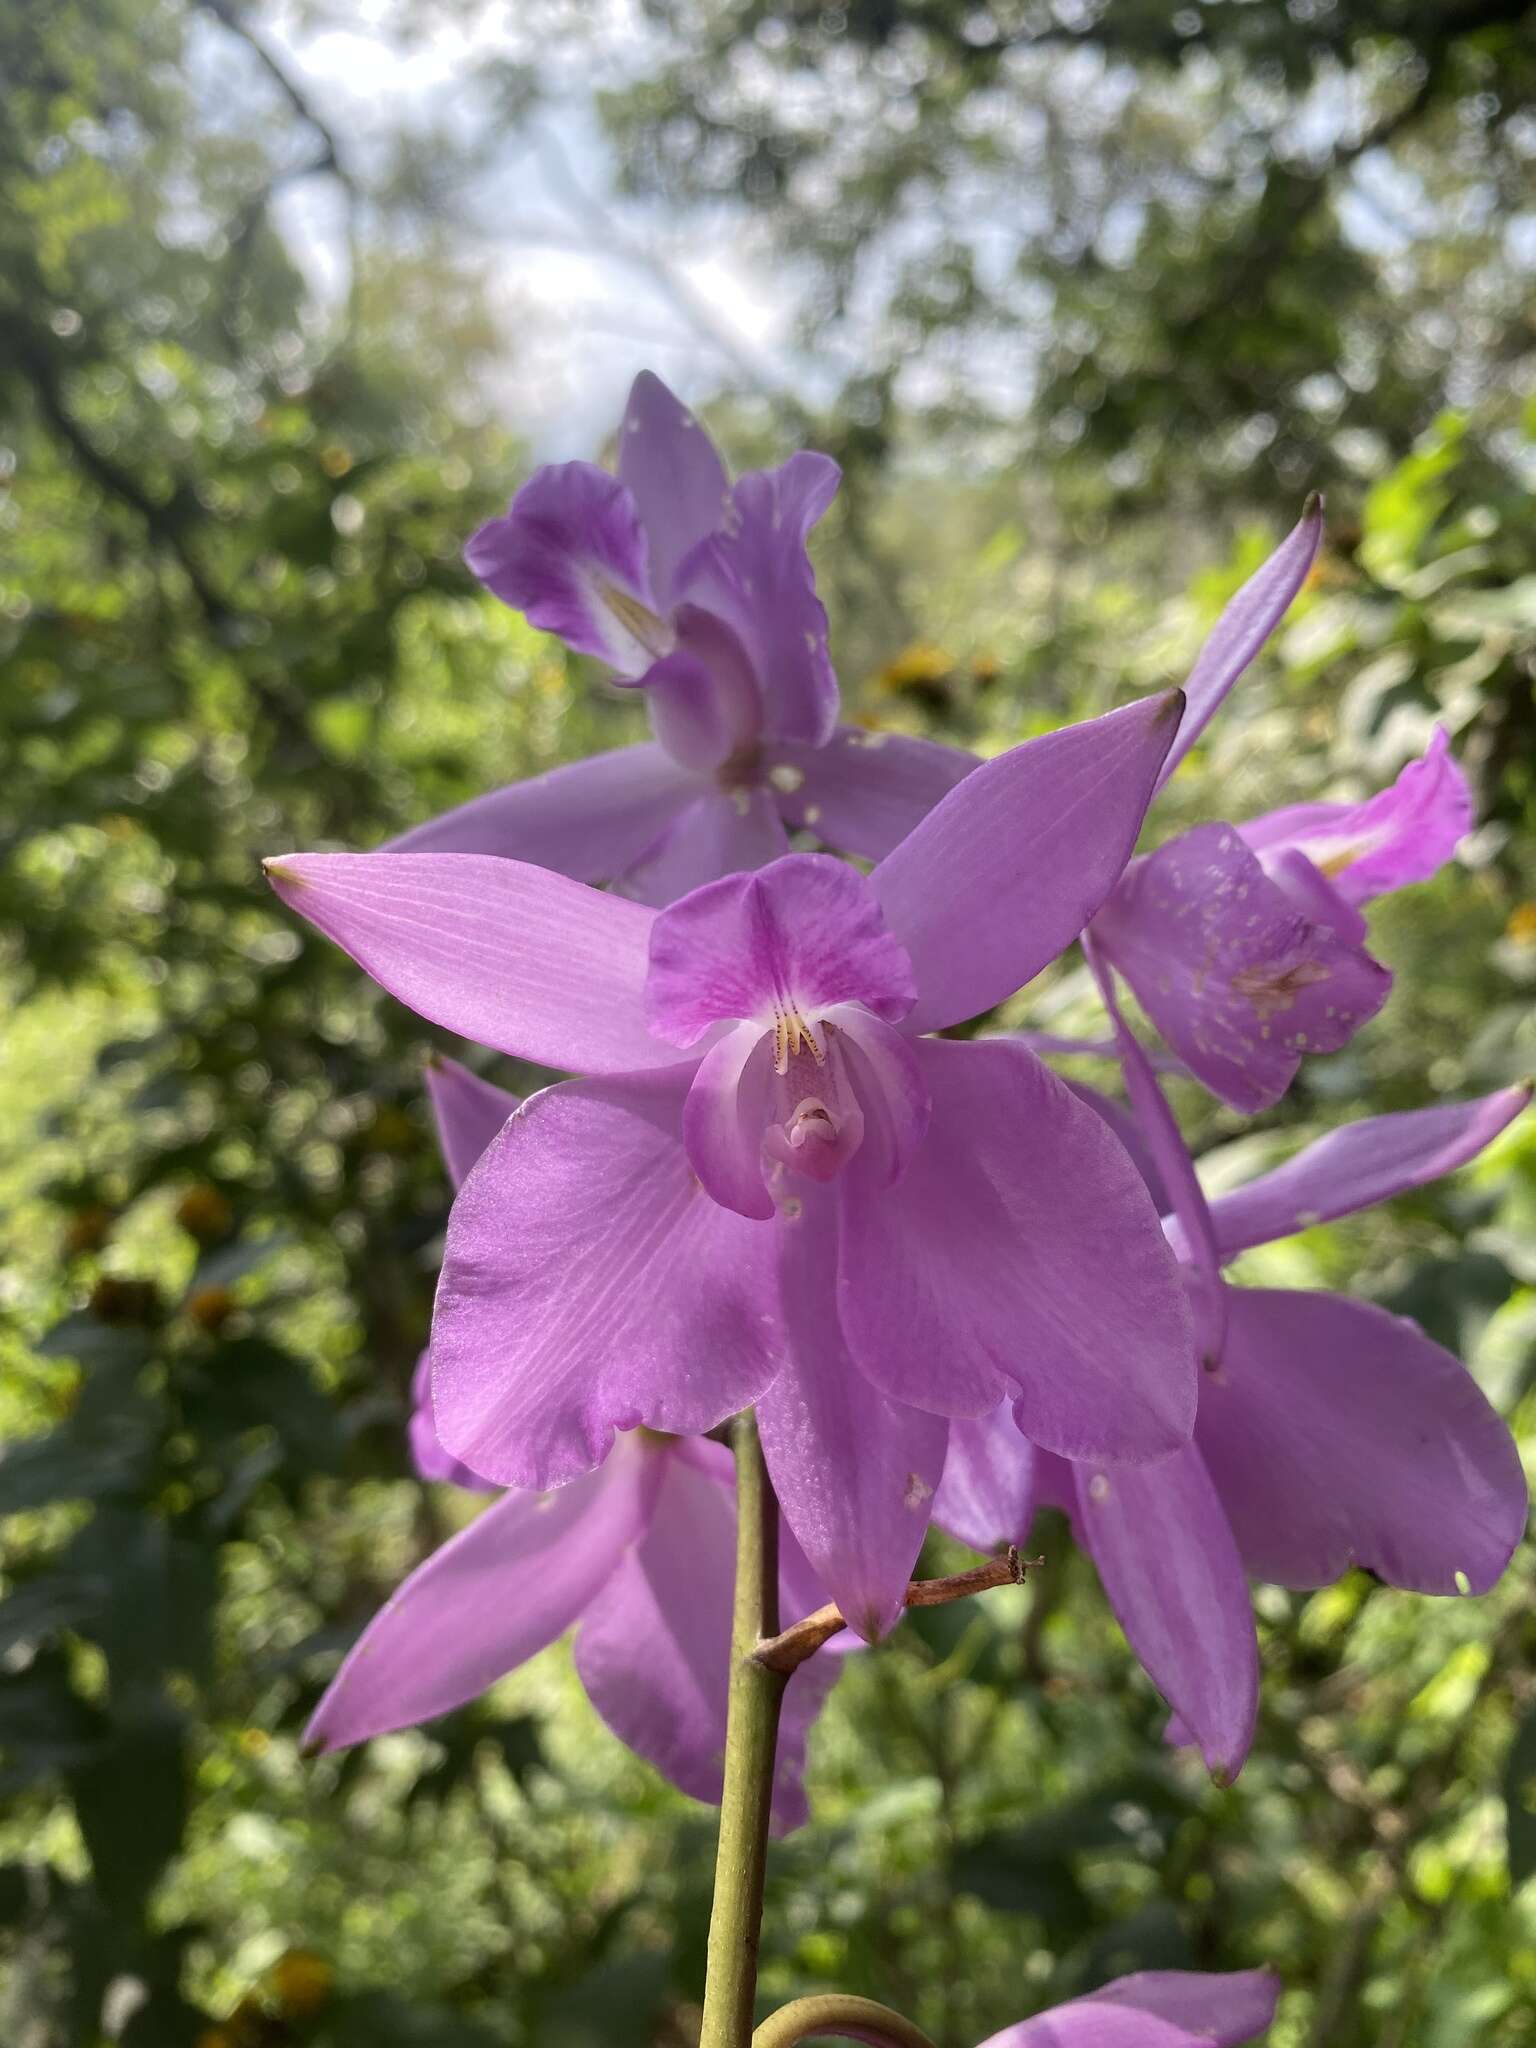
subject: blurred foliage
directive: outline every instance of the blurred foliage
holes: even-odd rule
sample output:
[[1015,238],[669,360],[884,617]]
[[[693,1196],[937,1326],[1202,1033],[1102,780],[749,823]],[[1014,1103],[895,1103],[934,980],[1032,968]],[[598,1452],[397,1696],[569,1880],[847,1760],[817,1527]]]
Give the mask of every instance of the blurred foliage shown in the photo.
[[[0,2030],[20,2048],[682,2046],[697,2016],[713,1822],[618,1750],[555,1651],[461,1715],[338,1759],[301,1762],[297,1736],[337,1656],[397,1578],[469,1510],[405,1476],[403,1420],[448,1201],[418,1086],[430,1034],[270,904],[256,863],[293,845],[367,845],[485,787],[634,735],[635,712],[473,589],[457,548],[523,467],[482,392],[502,334],[452,227],[454,162],[335,136],[234,0],[61,0],[0,14],[0,620],[3,1380],[0,1390]],[[908,0],[650,0],[657,62],[608,103],[624,179],[680,208],[721,197],[765,222],[807,280],[807,324],[849,374],[804,408],[723,392],[716,423],[741,462],[805,434],[849,463],[852,487],[821,539],[841,669],[856,716],[994,749],[1173,677],[1312,481],[1336,506],[1312,587],[1160,809],[1156,828],[1378,785],[1443,721],[1477,781],[1482,823],[1462,866],[1377,911],[1374,938],[1400,979],[1387,1015],[1254,1125],[1189,1092],[1178,1103],[1213,1182],[1349,1117],[1536,1071],[1536,529],[1528,267],[1533,43],[1513,6],[1062,8]],[[1252,1762],[1226,1791],[1159,1743],[1163,1716],[1083,1564],[1052,1525],[1031,1586],[917,1619],[845,1675],[812,1749],[813,1824],[775,1852],[764,1996],[841,1984],[900,2004],[949,2048],[1130,1967],[1273,1963],[1288,1983],[1275,2048],[1521,2048],[1536,2041],[1536,1648],[1530,1552],[1485,1601],[1428,1603],[1356,1578],[1309,1597],[1259,1588],[1266,1708]],[[1249,1278],[1350,1288],[1412,1313],[1464,1355],[1528,1441],[1536,1427],[1536,1142],[1527,1126],[1453,1183],[1252,1256]],[[317,297],[275,228],[277,200],[298,182],[327,187],[346,221],[343,287]],[[1062,1031],[1095,1023],[1082,974],[1068,962],[1007,1014]],[[501,67],[509,120],[538,100],[538,71]],[[1407,225],[1363,233],[1359,209],[1391,204]]]

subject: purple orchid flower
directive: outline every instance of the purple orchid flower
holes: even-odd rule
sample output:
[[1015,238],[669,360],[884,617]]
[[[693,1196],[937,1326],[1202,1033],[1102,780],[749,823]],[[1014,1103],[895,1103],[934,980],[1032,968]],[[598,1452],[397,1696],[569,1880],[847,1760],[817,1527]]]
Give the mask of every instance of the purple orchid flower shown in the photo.
[[1430,877],[1452,854],[1471,822],[1470,790],[1438,726],[1424,757],[1409,763],[1392,786],[1360,804],[1322,803],[1283,808],[1238,826],[1199,826],[1132,864],[1093,925],[1093,946],[1125,977],[1148,1016],[1194,1076],[1230,1105],[1249,1113],[1271,1106],[1286,1091],[1305,1053],[1338,1051],[1385,1002],[1393,977],[1365,949],[1366,926],[1358,907],[1381,893]]
[[[1286,1092],[1305,1053],[1337,1051],[1381,1009],[1393,977],[1365,948],[1366,926],[1358,907],[1387,891],[1430,877],[1451,855],[1471,824],[1470,791],[1438,726],[1424,756],[1405,767],[1394,785],[1361,804],[1319,803],[1287,807],[1236,827],[1218,822],[1197,827],[1131,864],[1092,924],[1092,950],[1128,982],[1149,1018],[1195,1077],[1228,1104],[1249,1113],[1271,1106]],[[1162,774],[1165,782],[1304,582],[1321,536],[1321,504],[1315,500],[1296,529],[1232,601],[1211,635],[1187,687],[1191,706]]]
[[979,2048],[1236,2048],[1256,2040],[1273,2022],[1279,1991],[1278,1979],[1265,1970],[1223,1974],[1179,1971],[1151,1971],[1120,1978],[1079,1999],[1051,2009],[989,2037]]
[[[576,1626],[575,1666],[595,1710],[622,1741],[692,1797],[718,1804],[721,1789],[731,1640],[735,1494],[732,1458],[717,1442],[662,1438],[643,1431],[622,1438],[604,1466],[553,1495],[507,1492],[407,1578],[350,1652],[312,1717],[305,1743],[327,1751],[430,1719],[464,1704]],[[426,1072],[444,1159],[457,1186],[519,1106],[518,1098],[441,1057]],[[840,1672],[841,1636],[792,1674],[783,1706],[774,1798],[775,1826],[782,1832],[807,1817],[802,1781],[807,1734]],[[416,1378],[410,1447],[420,1476],[485,1493],[500,1492],[443,1449],[432,1422],[424,1356]],[[787,1534],[780,1547],[781,1599],[786,1613],[797,1617],[824,1604],[827,1596]]]
[[[1240,1252],[1419,1187],[1475,1157],[1529,1103],[1530,1088],[1511,1088],[1471,1102],[1367,1119],[1337,1130],[1208,1207],[1197,1193],[1214,1279],[1176,1217],[1166,1224],[1196,1297],[1220,1294],[1222,1349],[1207,1355],[1193,1444],[1152,1467],[1108,1468],[1100,1461],[1069,1461],[1024,1445],[1006,1413],[954,1424],[935,1520],[980,1549],[1023,1539],[1038,1505],[1063,1508],[1096,1566],[1128,1641],[1215,1773],[1235,1776],[1250,1745],[1258,1695],[1258,1661],[1246,1575],[1302,1590],[1324,1585],[1359,1564],[1398,1588],[1438,1594],[1485,1591],[1500,1575],[1524,1532],[1528,1501],[1521,1463],[1509,1431],[1460,1362],[1402,1317],[1330,1293],[1228,1287],[1218,1268]],[[1153,1094],[1163,1113],[1144,1133],[1159,1180],[1173,1182],[1172,1148],[1192,1183],[1185,1149],[1147,1067],[1133,1101],[1141,1112]]]
[[[1360,906],[1382,893],[1428,877],[1450,856],[1471,822],[1470,793],[1438,727],[1423,758],[1406,766],[1393,787],[1358,805],[1322,803],[1288,807],[1240,826],[1217,822],[1197,827],[1131,864],[1092,924],[1091,950],[1130,985],[1148,1016],[1191,1073],[1229,1105],[1251,1114],[1283,1096],[1306,1052],[1336,1052],[1384,1005],[1392,975],[1367,952]],[[1207,640],[1186,685],[1188,709],[1159,779],[1165,784],[1290,606],[1311,568],[1323,531],[1321,499],[1311,499],[1298,526],[1233,598]]]
[[655,376],[644,372],[633,385],[619,438],[617,477],[583,461],[542,468],[466,546],[467,563],[494,594],[574,649],[606,662],[616,682],[644,689],[655,740],[583,760],[478,799],[396,840],[396,850],[486,853],[525,860],[588,882],[615,882],[636,899],[661,905],[722,874],[759,867],[788,852],[787,828],[808,828],[830,848],[880,859],[977,763],[974,754],[932,742],[838,725],[838,690],[805,541],[838,489],[839,468],[824,455],[801,451],[776,470],[746,474],[731,486],[707,432]]
[[1182,1283],[1142,1180],[1105,1125],[1025,1048],[1002,1040],[962,1043],[925,1035],[987,1011],[1056,957],[1102,901],[1129,855],[1177,717],[1178,697],[1151,699],[1015,748],[964,779],[868,877],[823,855],[796,855],[705,887],[661,913],[515,861],[449,854],[294,855],[268,865],[277,892],[401,1000],[463,1037],[590,1077],[546,1089],[521,1106],[468,1177],[451,1216],[432,1337],[434,1412],[444,1445],[472,1469],[513,1486],[559,1486],[603,1461],[616,1429],[700,1434],[754,1402],[773,1483],[803,1551],[858,1633],[873,1641],[896,1621],[942,1469],[949,1417],[984,1414],[1006,1396],[1030,1437],[1065,1456],[1133,1461],[1166,1456],[1188,1440],[1197,1379]]

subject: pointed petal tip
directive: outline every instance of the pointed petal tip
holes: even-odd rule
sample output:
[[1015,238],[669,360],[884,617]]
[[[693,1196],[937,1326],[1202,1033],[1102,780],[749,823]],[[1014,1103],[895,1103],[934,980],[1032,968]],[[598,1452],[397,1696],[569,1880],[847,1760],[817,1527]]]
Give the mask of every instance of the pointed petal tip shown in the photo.
[[891,1633],[904,1612],[904,1603],[898,1602],[893,1610],[883,1611],[872,1604],[855,1613],[845,1617],[848,1627],[868,1645],[874,1646]]
[[1308,494],[1303,506],[1302,523],[1321,522],[1325,506],[1324,494],[1319,490],[1314,490]]

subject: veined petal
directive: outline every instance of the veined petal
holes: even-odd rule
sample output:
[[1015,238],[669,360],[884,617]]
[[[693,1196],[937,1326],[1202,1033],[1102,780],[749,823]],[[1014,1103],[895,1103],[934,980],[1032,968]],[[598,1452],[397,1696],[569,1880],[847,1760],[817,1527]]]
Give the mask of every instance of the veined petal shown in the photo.
[[403,1583],[346,1658],[305,1732],[307,1742],[330,1750],[435,1717],[465,1703],[564,1633],[599,1592],[644,1524],[652,1481],[645,1459],[632,1443],[619,1446],[606,1467],[553,1494],[509,1493],[436,1552]]
[[678,1053],[649,1034],[641,1005],[654,912],[521,862],[467,854],[300,854],[264,863],[277,895],[351,955],[381,986],[420,1015],[466,1038],[528,1060],[577,1072],[616,1073],[676,1063]]
[[1391,975],[1378,962],[1307,918],[1270,878],[1230,826],[1215,823],[1195,828],[1132,865],[1094,921],[1093,943],[1129,983],[1146,1013],[1196,1077],[1225,1101],[1248,1113],[1270,1106],[1284,1093],[1305,1053],[1337,1051],[1381,1008],[1391,988]]
[[889,1186],[899,1179],[926,1134],[932,1112],[928,1088],[912,1043],[903,1033],[857,1004],[840,1004],[825,1012],[823,1023],[840,1034],[843,1050],[863,1114],[862,1149],[869,1178],[873,1184]]
[[1057,1467],[1070,1478],[1072,1468],[1032,1444],[1016,1426],[1011,1402],[1005,1401],[984,1415],[952,1421],[943,1476],[933,1503],[933,1519],[940,1528],[984,1554],[1025,1542],[1038,1507],[1045,1504],[1041,1467]]
[[648,570],[646,542],[633,498],[622,482],[589,463],[574,462],[540,468],[516,494],[506,516],[489,521],[472,536],[464,551],[469,568],[492,592],[542,630],[556,634],[572,649],[599,657],[624,676],[637,676],[671,648],[671,628],[657,613]]
[[788,854],[789,841],[769,790],[741,787],[728,790],[709,789],[683,808],[653,849],[621,878],[622,893],[640,902],[661,907],[724,875],[759,869]]
[[1171,1211],[1179,1229],[1170,1239],[1203,1278],[1203,1284],[1191,1289],[1189,1295],[1196,1347],[1203,1362],[1219,1359],[1225,1334],[1226,1292],[1221,1283],[1213,1224],[1194,1164],[1147,1054],[1124,1021],[1112,978],[1091,939],[1084,941],[1089,964],[1107,1012],[1121,1060],[1123,1080],[1134,1111],[1134,1121],[1153,1162],[1167,1202],[1158,1206]]
[[[691,1797],[718,1805],[721,1796],[731,1649],[735,1536],[734,1485],[729,1451],[706,1440],[695,1440],[686,1447],[655,1446],[660,1485],[644,1531],[580,1621],[575,1648],[575,1665],[592,1703],[614,1734]],[[785,1700],[776,1763],[774,1814],[778,1832],[800,1824],[807,1816],[802,1782],[805,1735],[841,1670],[840,1660],[816,1657],[792,1677]]]
[[488,1081],[446,1056],[433,1054],[427,1061],[424,1076],[442,1154],[452,1183],[456,1189],[520,1103],[516,1095]]
[[1228,603],[1204,645],[1184,686],[1188,706],[1176,739],[1158,777],[1160,789],[1200,737],[1231,688],[1270,637],[1305,582],[1323,536],[1322,498],[1315,494],[1307,502],[1298,525]]
[[905,735],[841,726],[822,746],[782,739],[764,749],[763,772],[789,825],[811,831],[831,849],[872,860],[884,859],[979,761],[967,750]]
[[1026,742],[966,775],[869,877],[891,930],[912,958],[919,993],[905,1028],[924,1033],[979,1015],[1019,989],[1075,939],[1114,886],[1134,847],[1158,769],[1176,730],[1181,701],[1174,692]]
[[834,497],[840,476],[837,465],[821,454],[800,451],[777,470],[745,474],[735,485],[725,528],[696,547],[678,571],[676,593],[716,614],[736,633],[759,680],[763,706],[763,730],[769,739],[798,739],[816,745],[829,738],[836,724],[839,692],[827,649],[827,617],[815,590],[814,574],[806,548],[807,537]]
[[1363,946],[1368,936],[1367,922],[1343,897],[1300,849],[1283,845],[1260,858],[1265,873],[1306,917],[1350,946]]
[[1256,2039],[1273,2021],[1280,1987],[1277,1978],[1264,1970],[1225,1974],[1178,1971],[1144,1972],[1118,1979],[1083,1998],[1055,2008],[989,2038],[980,2048],[1237,2048]]
[[1437,725],[1423,757],[1404,766],[1393,785],[1360,804],[1314,803],[1279,809],[1237,827],[1246,843],[1263,856],[1287,847],[1300,851],[1319,869],[1346,902],[1357,906],[1382,893],[1430,878],[1451,856],[1472,825],[1472,798],[1466,778],[1450,752],[1448,735]]
[[647,1019],[656,1035],[679,1047],[692,1046],[719,1020],[755,1019],[770,1029],[782,1018],[811,1023],[833,1005],[856,1000],[890,1022],[902,1018],[912,1002],[912,979],[907,959],[888,931],[867,878],[829,855],[789,855],[756,873],[722,878],[659,913],[652,930],[645,998]]
[[420,1354],[412,1379],[408,1442],[412,1465],[418,1477],[426,1481],[455,1485],[467,1491],[490,1493],[497,1489],[444,1450],[437,1435],[431,1404],[431,1353],[424,1349]]
[[763,1176],[763,1136],[768,1123],[773,1062],[771,1038],[752,1025],[738,1025],[712,1046],[701,1061],[684,1105],[682,1131],[688,1159],[708,1194],[717,1202],[743,1216],[766,1220],[775,1214],[775,1206]]
[[1196,1370],[1183,1289],[1146,1188],[1106,1126],[1026,1049],[1001,1039],[970,1042],[920,1041],[915,1049],[933,1101],[931,1128],[900,1182],[885,1190],[871,1184],[857,1156],[844,1176],[839,1302],[843,1330],[862,1373],[892,1399],[955,1416],[983,1414],[1012,1393],[1020,1425],[1034,1441],[1065,1456],[1144,1460],[1166,1455],[1187,1440],[1195,1412]]
[[[1165,1218],[1171,1209],[1171,1204],[1164,1182],[1136,1115],[1123,1103],[1084,1083],[1061,1076],[1065,1084],[1075,1096],[1093,1110],[1108,1126],[1127,1153],[1147,1187],[1155,1206]],[[1021,1034],[1021,1041],[1035,1050],[1030,1034]]]
[[1533,1092],[1529,1083],[1465,1102],[1359,1120],[1328,1133],[1276,1168],[1213,1202],[1209,1211],[1220,1256],[1226,1260],[1244,1250],[1369,1207],[1443,1176],[1472,1160],[1528,1106]]
[[1274,1974],[1261,1969],[1226,1974],[1174,1970],[1141,1972],[1113,1981],[1088,1996],[1087,2002],[1123,2007],[1185,2027],[1205,2048],[1240,2048],[1273,2021],[1280,1985]]
[[1247,1581],[1231,1527],[1197,1449],[1191,1444],[1171,1457],[1143,1467],[1078,1465],[1075,1522],[1080,1539],[1093,1556],[1109,1601],[1137,1658],[1198,1743],[1209,1768],[1230,1778],[1238,1772],[1251,1744],[1258,1705],[1259,1661]]
[[432,1334],[435,1415],[447,1450],[490,1479],[513,1485],[556,1484],[603,1461],[614,1433],[641,1424],[680,1434],[704,1432],[754,1400],[780,1367],[783,1343],[776,1310],[772,1232],[712,1202],[690,1169],[680,1135],[687,1073],[561,1084],[527,1100],[469,1176],[451,1213]]
[[757,686],[738,642],[725,625],[692,605],[682,605],[674,617],[678,645],[637,679],[645,691],[653,731],[665,751],[691,772],[703,774],[718,770],[732,757],[750,752],[760,728],[761,710]]
[[1499,1577],[1525,1529],[1528,1501],[1520,1460],[1508,1430],[1463,1365],[1407,1321],[1369,1304],[1321,1293],[1231,1289],[1228,1346],[1221,1370],[1203,1378],[1196,1438],[1251,1574],[1298,1589],[1326,1585],[1357,1564],[1403,1589],[1426,1592],[1485,1591]]
[[628,489],[648,541],[652,581],[663,607],[671,601],[678,567],[691,549],[723,525],[728,507],[730,485],[710,437],[695,417],[654,374],[644,370],[634,380],[620,431],[617,468],[619,480]]
[[811,1566],[858,1635],[875,1642],[900,1619],[905,1588],[919,1553],[944,1463],[946,1424],[937,1418],[883,1398],[856,1369],[840,1333],[836,1298],[837,1216],[829,1191],[807,1184],[797,1218],[779,1221],[781,1289],[789,1343],[789,1363],[756,1404],[766,1463],[783,1512]]
[[398,836],[383,851],[493,855],[549,869],[578,881],[603,884],[626,872],[659,842],[704,785],[660,746],[648,741],[554,768],[543,775],[488,793]]

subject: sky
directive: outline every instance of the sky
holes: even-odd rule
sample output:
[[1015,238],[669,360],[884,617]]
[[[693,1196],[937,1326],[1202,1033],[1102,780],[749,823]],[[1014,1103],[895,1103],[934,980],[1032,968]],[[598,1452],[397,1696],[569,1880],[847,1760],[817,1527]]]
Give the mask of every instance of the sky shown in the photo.
[[[782,272],[734,224],[731,232],[684,240],[664,219],[613,199],[611,159],[593,110],[590,69],[561,78],[559,55],[539,47],[540,71],[556,82],[558,96],[526,136],[511,136],[469,191],[464,240],[488,264],[493,304],[508,332],[507,374],[491,381],[494,400],[537,458],[592,450],[616,421],[634,372],[650,366],[696,403],[726,381],[740,384],[743,361],[763,385],[786,382],[795,372],[789,340],[797,309]],[[425,135],[458,117],[466,76],[488,58],[516,59],[526,49],[528,10],[515,0],[471,0],[402,47],[389,32],[395,9],[384,0],[343,0],[320,21],[288,0],[272,0],[256,17],[259,32],[337,135],[362,154],[405,125]],[[290,184],[280,200],[278,223],[320,295],[334,294],[344,282],[339,195],[333,183],[317,177]],[[590,0],[590,11],[608,16],[602,41],[613,76],[647,53],[646,33],[630,0]],[[586,213],[591,205],[622,225],[628,249],[658,252],[675,289],[660,286],[653,266],[598,247]]]

